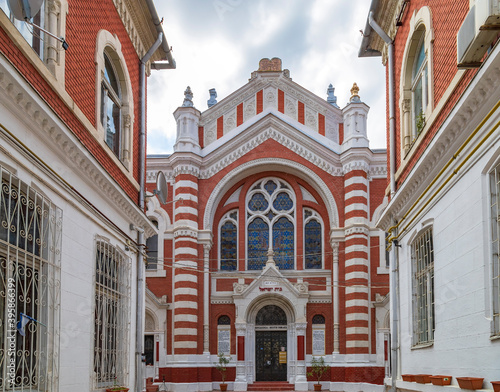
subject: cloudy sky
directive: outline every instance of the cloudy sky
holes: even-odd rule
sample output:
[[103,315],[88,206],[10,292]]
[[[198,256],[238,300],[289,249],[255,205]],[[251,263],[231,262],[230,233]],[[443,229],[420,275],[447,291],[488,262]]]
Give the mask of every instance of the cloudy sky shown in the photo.
[[370,0],[155,0],[159,17],[164,19],[163,27],[177,65],[175,70],[152,71],[152,75],[148,80],[148,154],[167,154],[172,152],[176,134],[176,124],[172,113],[183,103],[183,91],[189,85],[193,91],[195,107],[203,112],[207,109],[210,88],[216,88],[219,101],[247,83],[252,71],[257,70],[260,58],[281,57],[283,69],[289,69],[292,80],[326,100],[326,88],[332,83],[341,109],[345,106],[350,96],[350,89],[355,81],[359,85],[361,99],[371,108],[368,117],[368,136],[371,148],[385,148],[385,76],[380,57],[357,58],[362,36],[359,30],[364,30]]

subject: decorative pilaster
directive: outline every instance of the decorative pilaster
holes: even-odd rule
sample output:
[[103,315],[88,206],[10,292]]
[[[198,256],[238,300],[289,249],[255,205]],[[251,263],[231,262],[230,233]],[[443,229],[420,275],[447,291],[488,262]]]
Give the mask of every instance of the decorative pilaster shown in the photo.
[[247,331],[247,327],[246,323],[235,323],[236,333],[236,341],[237,345],[236,360],[237,358],[236,367],[236,375],[234,385],[234,391],[246,391],[248,385],[246,372],[247,366],[245,359],[245,355],[246,345],[245,343]]
[[333,252],[333,309],[334,321],[333,340],[334,344],[333,351],[334,355],[339,353],[339,255],[339,242],[332,242],[331,244]]
[[409,149],[411,144],[411,107],[411,99],[405,99],[402,101],[403,121],[403,130],[404,139],[403,144],[404,150],[406,153]]
[[204,353],[209,354],[209,307],[210,303],[209,294],[210,290],[209,283],[210,274],[209,267],[209,253],[212,245],[205,244],[204,247],[204,347],[203,349]]
[[306,368],[305,351],[305,343],[306,331],[307,323],[296,323],[297,343],[296,351],[297,355],[296,375],[295,382],[295,391],[308,391],[308,385],[306,373],[307,367]]
[[345,283],[346,335],[346,354],[369,354],[369,291],[368,287],[369,277],[369,269],[368,258],[369,246],[368,205],[368,171],[369,167],[366,162],[359,160],[344,164],[345,210],[345,275],[344,279]]
[[[199,259],[198,252],[198,176],[199,170],[192,162],[184,161],[174,167],[175,178],[174,189],[174,238],[174,297],[173,301],[175,305],[173,321],[174,347],[174,354],[195,354],[199,351],[197,345],[200,323],[198,304],[200,293],[199,271],[202,266],[197,264]],[[205,321],[202,326],[205,327]]]

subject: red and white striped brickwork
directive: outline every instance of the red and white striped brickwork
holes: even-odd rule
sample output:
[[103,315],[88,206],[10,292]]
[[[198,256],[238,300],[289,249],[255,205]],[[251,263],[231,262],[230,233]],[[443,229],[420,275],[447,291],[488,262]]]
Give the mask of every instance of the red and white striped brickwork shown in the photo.
[[357,168],[346,173],[344,178],[345,192],[345,272],[346,348],[346,354],[369,354],[369,296],[368,289],[369,277],[368,254],[369,233],[368,224],[368,186],[367,171]]
[[175,204],[174,212],[175,216],[174,235],[174,302],[175,306],[173,319],[174,329],[174,354],[192,354],[197,352],[198,318],[199,313],[198,304],[199,286],[197,269],[198,265],[198,242],[197,238],[198,220],[198,211],[197,207],[198,197],[198,179],[194,174],[186,174],[195,170],[186,170],[184,166],[175,177],[175,186],[174,190]]

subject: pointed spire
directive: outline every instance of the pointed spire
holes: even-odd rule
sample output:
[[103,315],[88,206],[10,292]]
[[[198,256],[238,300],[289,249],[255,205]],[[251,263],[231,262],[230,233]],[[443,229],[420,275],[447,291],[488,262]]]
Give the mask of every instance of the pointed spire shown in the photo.
[[193,94],[189,85],[185,90],[184,95],[184,100],[182,106],[185,107],[192,107],[194,106],[192,101],[193,95]]
[[333,106],[339,108],[339,107],[337,104],[337,98],[334,94],[335,88],[334,88],[331,83],[328,87],[327,92],[328,96],[327,97],[327,102]]
[[216,104],[217,102],[216,97],[217,99],[217,93],[215,88],[213,88],[209,90],[210,97],[208,101],[207,100],[207,104],[209,108]]

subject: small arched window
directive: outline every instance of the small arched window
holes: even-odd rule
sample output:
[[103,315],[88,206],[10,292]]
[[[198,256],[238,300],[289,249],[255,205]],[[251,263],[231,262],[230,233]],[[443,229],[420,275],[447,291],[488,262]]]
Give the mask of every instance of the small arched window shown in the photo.
[[229,316],[225,315],[218,317],[218,325],[230,325],[230,320]]
[[104,53],[105,66],[101,89],[101,120],[105,133],[105,139],[106,143],[118,158],[121,159],[121,146],[122,142],[121,138],[122,134],[122,118],[121,114],[122,100],[122,96],[120,86],[118,82],[118,78],[117,73],[113,65],[108,56]]
[[231,211],[224,216],[221,221],[220,231],[220,270],[225,271],[230,271],[237,270],[237,246],[238,238],[237,221],[238,215],[237,211]]
[[[146,269],[151,270],[156,270],[158,263],[158,236],[157,234],[150,237],[146,240],[147,260]],[[158,223],[156,220],[152,220],[152,222],[158,230]]]
[[308,209],[304,209],[304,263],[305,269],[322,269],[322,225],[318,215],[315,211]]

